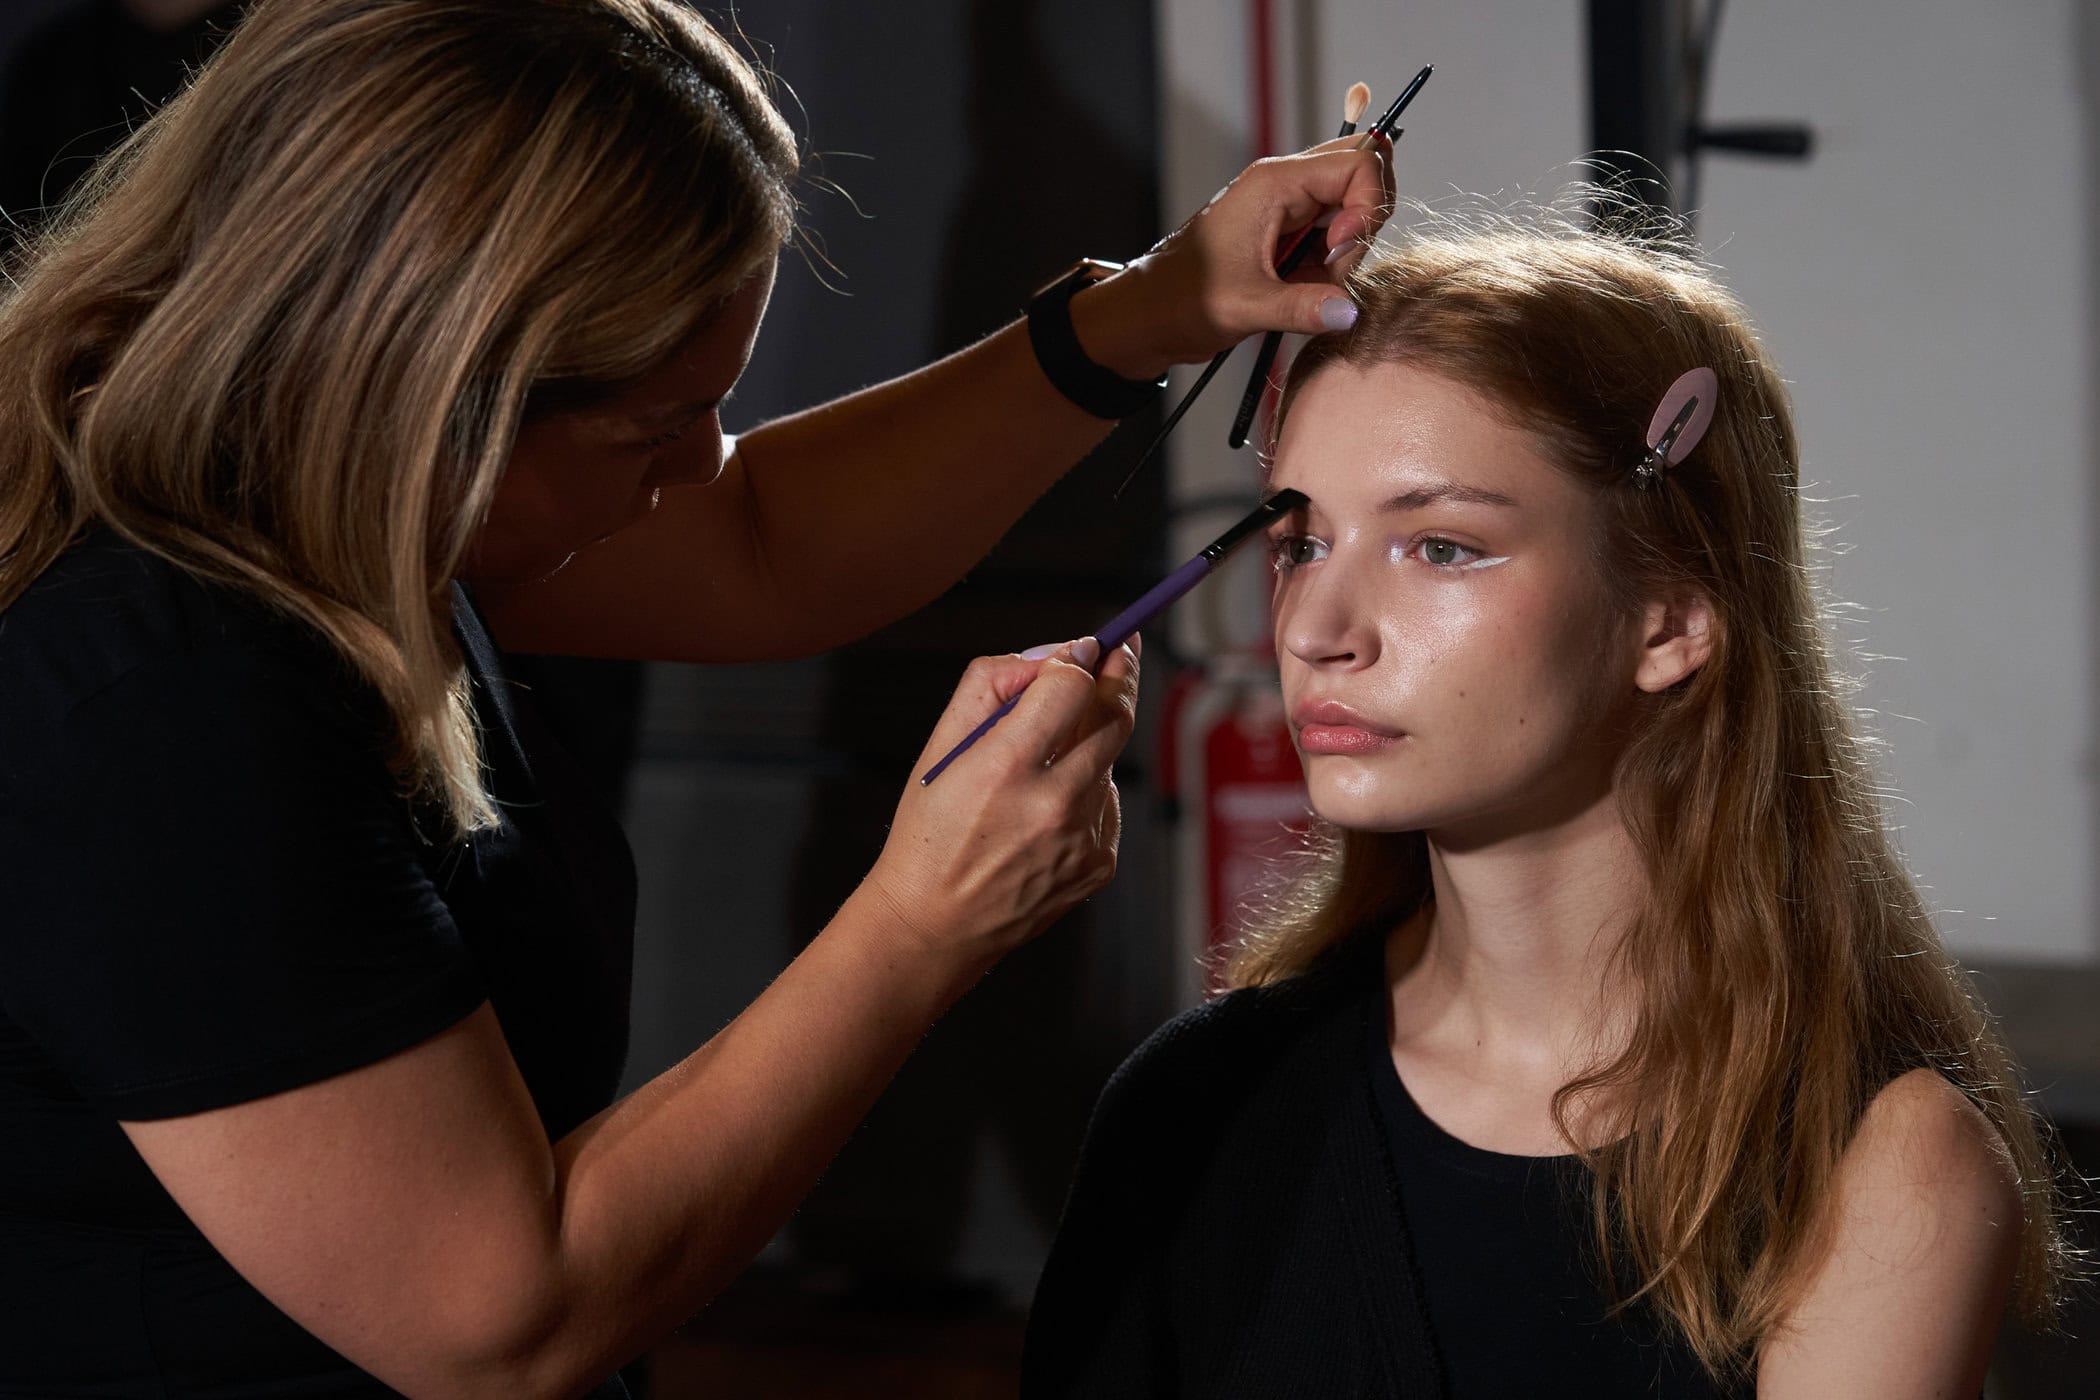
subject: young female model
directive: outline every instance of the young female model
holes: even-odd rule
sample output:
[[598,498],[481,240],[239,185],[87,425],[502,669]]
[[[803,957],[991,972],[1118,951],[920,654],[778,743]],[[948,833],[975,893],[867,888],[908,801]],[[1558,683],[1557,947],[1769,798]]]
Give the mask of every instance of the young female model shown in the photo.
[[697,1308],[764,1244],[930,1023],[993,963],[1111,876],[1119,826],[1109,766],[1130,728],[1135,654],[980,661],[929,743],[935,756],[1025,685],[1021,705],[940,784],[905,796],[878,867],[761,998],[685,1062],[616,1103],[627,1021],[635,875],[622,833],[501,671],[500,649],[701,662],[808,654],[874,629],[941,593],[1166,369],[1267,327],[1314,329],[1354,314],[1337,288],[1276,281],[1276,240],[1332,207],[1337,245],[1378,224],[1385,201],[1382,155],[1334,149],[1262,164],[1153,254],[1036,316],[1064,334],[1057,378],[1020,322],[926,370],[724,442],[717,410],[747,361],[793,214],[794,143],[753,71],[688,5],[671,0],[262,0],[192,85],[118,153],[31,254],[0,314],[0,1175],[0,1392],[31,1396],[581,1395]]
[[[1271,482],[1311,498],[1274,536],[1274,622],[1283,687],[1323,838],[1277,913],[1229,961],[1230,996],[1172,1022],[1125,1065],[1104,1093],[1032,1319],[1025,1395],[1343,1396],[1976,1396],[2008,1296],[2045,1311],[2063,1267],[2048,1164],[2008,1063],[1893,851],[1822,633],[1805,548],[1785,391],[1737,302],[1687,259],[1628,240],[1506,229],[1429,234],[1357,270],[1358,325],[1306,347],[1284,396]],[[1683,375],[1713,372],[1710,426],[1688,419],[1676,454],[1648,452],[1659,406]]]

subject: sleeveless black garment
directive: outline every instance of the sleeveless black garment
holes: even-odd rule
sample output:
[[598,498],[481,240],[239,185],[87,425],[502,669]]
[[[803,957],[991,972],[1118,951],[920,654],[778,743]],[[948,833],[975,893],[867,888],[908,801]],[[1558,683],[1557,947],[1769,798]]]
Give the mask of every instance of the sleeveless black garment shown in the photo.
[[1381,986],[1367,1023],[1364,1053],[1393,1161],[1426,1306],[1452,1398],[1552,1395],[1559,1400],[1659,1397],[1663,1400],[1716,1400],[1750,1393],[1717,1385],[1683,1342],[1646,1307],[1609,1317],[1591,1225],[1592,1175],[1576,1156],[1515,1156],[1474,1147],[1447,1133],[1422,1112],[1400,1078],[1388,1048]]
[[1345,941],[1303,977],[1233,993],[1171,1020],[1123,1063],[1100,1096],[1028,1323],[1021,1400],[1199,1400],[1256,1395],[1266,1400],[1505,1400],[1519,1396],[1691,1399],[1722,1395],[1681,1346],[1640,1314],[1608,1321],[1588,1263],[1586,1186],[1578,1163],[1483,1154],[1438,1132],[1407,1099],[1387,1050],[1382,940],[1373,930]]

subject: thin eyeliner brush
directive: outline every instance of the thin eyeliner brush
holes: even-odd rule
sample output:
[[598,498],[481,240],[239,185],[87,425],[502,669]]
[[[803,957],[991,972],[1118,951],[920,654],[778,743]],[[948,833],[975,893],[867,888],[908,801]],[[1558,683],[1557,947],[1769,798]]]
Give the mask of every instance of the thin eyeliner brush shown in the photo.
[[[1172,430],[1237,346],[1218,352],[1197,381],[1172,412],[1161,429],[1116,490],[1118,497],[1157,453]],[[1390,137],[1399,116],[1433,72],[1433,67],[1425,65],[1365,135],[1357,150],[1371,149],[1380,137]],[[1285,255],[1277,270],[1280,278],[1294,271],[1319,238],[1321,230],[1308,227]]]
[[[1271,331],[1265,336],[1228,436],[1228,446],[1235,450],[1243,446],[1248,436],[1252,421],[1266,392],[1268,377],[1283,338],[1281,332]],[[1353,135],[1370,98],[1369,86],[1359,81],[1350,87],[1345,95],[1344,118],[1337,133],[1337,139]]]

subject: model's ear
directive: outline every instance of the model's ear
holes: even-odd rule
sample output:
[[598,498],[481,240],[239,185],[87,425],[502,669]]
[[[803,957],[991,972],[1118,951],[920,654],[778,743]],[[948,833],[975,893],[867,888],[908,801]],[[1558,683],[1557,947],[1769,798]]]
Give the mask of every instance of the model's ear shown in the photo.
[[1634,677],[1637,688],[1648,693],[1659,693],[1694,675],[1710,656],[1718,624],[1709,596],[1700,589],[1687,588],[1667,598],[1651,600],[1644,608],[1642,642]]

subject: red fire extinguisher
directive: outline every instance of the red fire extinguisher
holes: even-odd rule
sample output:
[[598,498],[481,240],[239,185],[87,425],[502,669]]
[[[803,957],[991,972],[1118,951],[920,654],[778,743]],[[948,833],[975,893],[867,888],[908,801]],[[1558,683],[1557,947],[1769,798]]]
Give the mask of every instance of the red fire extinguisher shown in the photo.
[[1266,658],[1223,658],[1216,660],[1178,708],[1174,730],[1181,830],[1178,949],[1183,1004],[1191,1004],[1217,990],[1210,979],[1223,949],[1243,931],[1263,892],[1278,878],[1283,860],[1304,840],[1311,818],[1302,771],[1287,721],[1274,664]]

